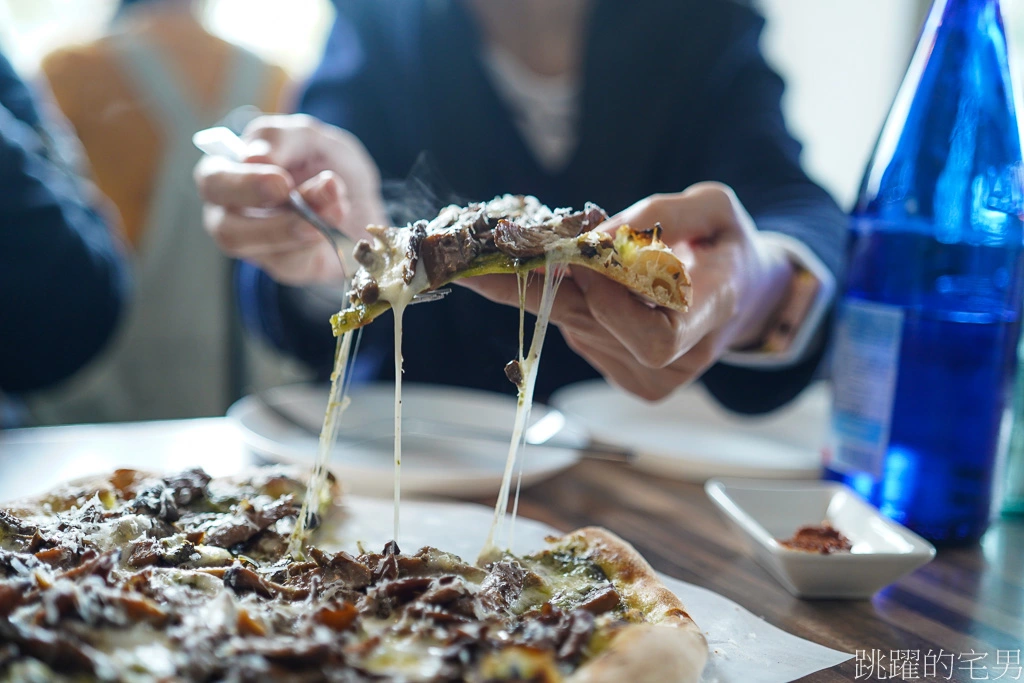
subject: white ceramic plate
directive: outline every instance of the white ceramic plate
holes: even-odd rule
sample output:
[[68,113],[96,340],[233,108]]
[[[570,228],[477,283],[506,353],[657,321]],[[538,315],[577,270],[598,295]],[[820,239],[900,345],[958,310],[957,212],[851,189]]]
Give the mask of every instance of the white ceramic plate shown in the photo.
[[[936,552],[932,545],[905,527],[884,517],[845,485],[829,482],[792,482],[725,479],[708,481],[705,490],[730,524],[741,536],[755,559],[796,597],[869,599],[875,592],[930,561]],[[777,541],[791,537],[801,526],[827,522],[851,541],[851,552],[825,555],[789,549]]]
[[[404,493],[461,496],[486,496],[498,492],[506,461],[516,407],[515,398],[492,393],[432,385],[406,384],[403,389],[403,417],[406,425],[403,436],[402,489]],[[393,481],[394,386],[390,382],[352,388],[352,401],[339,423],[339,440],[331,454],[330,468],[350,491],[364,495],[391,496]],[[240,426],[244,441],[254,453],[269,460],[307,465],[314,461],[318,438],[278,417],[252,395],[236,402],[226,414]],[[268,400],[315,431],[323,421],[328,389],[314,385],[293,385],[272,389],[266,393]],[[548,478],[577,462],[579,454],[574,450],[528,446],[522,473],[523,486]],[[502,440],[450,439],[416,433],[414,427],[417,421],[440,421],[475,430],[488,430],[502,435]],[[533,406],[531,424],[545,417],[557,428],[551,437],[562,443],[582,444],[584,440],[560,419],[560,414],[542,405]]]
[[692,385],[655,404],[649,403],[598,380],[573,385],[557,392],[552,398],[552,405],[586,430],[595,441],[632,449],[636,454],[635,466],[658,474],[700,482],[712,476],[733,476],[783,478],[819,478],[821,469],[821,450],[827,435],[830,399],[827,384],[820,383],[809,388],[790,404],[767,415],[753,417],[736,415],[719,406],[701,385]]

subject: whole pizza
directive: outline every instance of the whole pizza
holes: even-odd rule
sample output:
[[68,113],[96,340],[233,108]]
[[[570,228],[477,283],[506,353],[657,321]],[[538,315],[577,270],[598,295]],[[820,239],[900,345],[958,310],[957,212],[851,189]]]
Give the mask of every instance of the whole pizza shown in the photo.
[[[404,552],[393,543],[355,555],[318,547],[316,529],[298,557],[288,554],[288,541],[297,520],[306,480],[283,469],[264,469],[236,478],[212,479],[199,469],[164,477],[128,470],[67,486],[36,499],[0,506],[0,681],[581,681],[697,681],[706,658],[706,641],[681,604],[634,549],[609,531],[587,527],[550,540],[546,548],[525,557],[498,552],[473,564],[431,546]],[[333,479],[314,516],[326,525],[343,511]]]

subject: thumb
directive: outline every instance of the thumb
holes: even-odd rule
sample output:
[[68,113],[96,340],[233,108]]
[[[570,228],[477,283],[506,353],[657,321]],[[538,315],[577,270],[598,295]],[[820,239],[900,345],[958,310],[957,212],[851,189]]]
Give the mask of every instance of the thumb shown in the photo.
[[299,188],[299,192],[312,209],[334,227],[340,230],[345,216],[350,212],[350,203],[346,187],[343,181],[333,171],[323,171],[305,182]]

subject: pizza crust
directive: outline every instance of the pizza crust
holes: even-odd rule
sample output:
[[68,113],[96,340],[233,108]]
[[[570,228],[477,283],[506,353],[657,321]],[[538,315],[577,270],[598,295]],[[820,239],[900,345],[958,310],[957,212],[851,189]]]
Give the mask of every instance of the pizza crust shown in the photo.
[[648,622],[631,624],[620,630],[605,650],[568,677],[568,683],[607,683],[627,681],[631,683],[687,683],[699,681],[708,656],[706,639],[685,609],[681,600],[666,587],[650,565],[635,548],[612,532],[598,527],[585,527],[568,534],[557,541],[556,545],[582,546],[586,555],[599,566],[620,591],[621,598],[627,605],[644,613]]
[[[556,252],[553,259],[557,262],[583,266],[600,273],[660,306],[680,311],[686,311],[691,303],[692,288],[690,279],[683,262],[661,242],[656,230],[644,232],[637,231],[626,225],[617,229],[613,242],[615,250],[598,248],[593,256],[587,257],[577,248]],[[596,240],[599,232],[580,235],[575,241],[585,244],[589,240]]]

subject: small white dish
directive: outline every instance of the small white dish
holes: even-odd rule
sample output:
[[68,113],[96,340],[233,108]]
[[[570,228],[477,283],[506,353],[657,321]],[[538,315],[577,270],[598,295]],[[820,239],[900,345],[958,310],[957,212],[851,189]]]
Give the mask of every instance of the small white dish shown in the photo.
[[634,467],[661,476],[703,482],[712,477],[759,477],[781,479],[818,479],[821,475],[821,446],[826,443],[829,420],[830,390],[824,382],[811,386],[790,404],[766,415],[749,416],[732,413],[716,402],[702,385],[693,384],[677,391],[663,401],[652,404],[598,379],[571,385],[554,393],[551,404],[586,430],[595,441],[632,450],[635,454]]
[[[705,490],[730,524],[743,538],[754,558],[794,596],[806,598],[868,599],[879,590],[930,561],[937,552],[931,544],[905,527],[883,516],[848,487],[832,482],[793,482],[744,479],[712,479],[706,483]],[[827,522],[850,540],[852,547],[850,552],[823,554],[790,549],[780,544],[778,539],[789,539],[803,525],[816,525]]]

